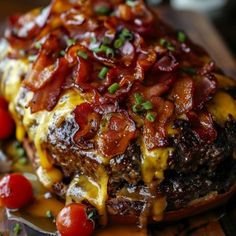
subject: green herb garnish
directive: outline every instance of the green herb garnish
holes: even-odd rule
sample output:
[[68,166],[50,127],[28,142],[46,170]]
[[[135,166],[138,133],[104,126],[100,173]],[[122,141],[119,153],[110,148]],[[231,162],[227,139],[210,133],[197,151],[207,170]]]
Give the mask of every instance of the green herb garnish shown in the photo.
[[146,110],[150,110],[153,109],[153,104],[149,101],[145,101],[147,102],[142,103],[142,107]]
[[160,45],[163,46],[165,45],[167,41],[165,40],[167,39],[161,38],[160,41]]
[[93,44],[97,42],[96,37],[91,37],[90,42]]
[[114,57],[114,50],[111,48],[107,47],[105,50],[106,56],[109,57]]
[[18,162],[20,165],[26,165],[27,163],[27,159],[22,157],[22,158],[19,159]]
[[156,119],[156,115],[155,115],[152,113],[148,112],[146,116],[146,119],[151,122],[154,122]]
[[69,47],[75,44],[76,42],[76,40],[74,39],[67,39],[67,41],[66,42],[68,47]]
[[109,39],[106,35],[103,39],[103,44],[107,44],[106,45],[110,43],[110,37]]
[[21,230],[21,226],[18,222],[17,224],[15,224],[13,228],[13,232],[15,235],[19,235],[20,234],[22,229]]
[[115,40],[114,44],[114,48],[118,49],[122,47],[123,46],[125,42],[122,38],[119,38]]
[[142,109],[142,108],[140,104],[134,104],[132,107],[133,112],[137,113],[141,111]]
[[175,51],[175,48],[172,44],[172,43],[163,38],[161,38],[159,42],[161,46],[167,47],[166,48],[170,51]]
[[77,54],[78,56],[86,60],[87,58],[88,60],[88,56],[86,52],[82,51],[78,51]]
[[175,47],[170,43],[168,43],[166,47],[169,51],[175,51]]
[[54,216],[52,212],[53,211],[48,210],[46,213],[46,217],[49,218],[54,218]]
[[59,52],[60,56],[65,56],[65,54],[66,54],[64,50],[62,50]]
[[28,58],[29,61],[31,62],[35,62],[36,61],[38,56],[36,55],[30,55]]
[[103,67],[100,72],[99,74],[99,78],[102,79],[104,79],[106,76],[109,70],[107,67]]
[[141,105],[143,100],[143,99],[140,93],[135,93],[134,96],[136,104]]
[[124,28],[121,33],[119,37],[123,39],[132,40],[133,38],[133,34],[126,28]]
[[109,7],[105,6],[100,5],[102,6],[97,6],[95,9],[96,14],[101,15],[108,15],[110,13],[111,9]]
[[103,52],[105,53],[107,57],[114,57],[114,53],[115,54],[113,49],[103,44],[98,48],[95,48],[91,50],[94,51],[96,53]]
[[114,48],[118,49],[122,47],[124,44],[126,40],[130,40],[129,41],[133,39],[133,34],[126,28],[124,28],[121,32],[118,37],[115,41],[113,47],[114,45]]
[[115,83],[111,85],[108,89],[108,90],[110,94],[114,94],[120,87],[121,86],[117,83]]
[[36,42],[35,45],[34,45],[36,49],[41,49],[42,45],[41,42]]
[[179,42],[184,43],[186,41],[187,37],[185,33],[181,31],[179,31],[177,37]]

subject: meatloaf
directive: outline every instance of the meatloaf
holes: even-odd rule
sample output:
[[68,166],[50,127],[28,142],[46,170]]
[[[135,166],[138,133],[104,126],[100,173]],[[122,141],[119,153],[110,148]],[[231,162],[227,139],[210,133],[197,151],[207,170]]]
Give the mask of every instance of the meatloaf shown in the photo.
[[101,224],[107,224],[107,215],[116,216],[132,216],[144,225],[149,217],[157,222],[163,219],[163,213],[183,209],[195,201],[213,194],[226,194],[236,183],[236,103],[235,99],[236,82],[221,71],[204,49],[194,44],[183,31],[176,31],[164,23],[140,0],[100,0],[75,1],[65,0],[53,0],[48,7],[34,10],[28,13],[10,17],[8,27],[0,44],[0,91],[10,103],[10,110],[16,123],[16,138],[24,144],[41,182],[50,190],[55,192],[68,203],[73,202],[84,202],[96,208]]

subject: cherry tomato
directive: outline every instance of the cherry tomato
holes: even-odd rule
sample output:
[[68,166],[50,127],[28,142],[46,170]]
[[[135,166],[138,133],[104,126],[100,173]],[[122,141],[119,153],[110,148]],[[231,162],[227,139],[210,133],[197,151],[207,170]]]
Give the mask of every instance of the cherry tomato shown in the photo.
[[94,229],[94,222],[90,219],[88,217],[86,211],[86,206],[82,204],[73,203],[63,208],[59,214],[58,214],[56,222],[57,228],[61,235],[62,236],[89,236],[93,233]]
[[9,174],[2,178],[0,182],[0,201],[3,206],[8,208],[11,209],[17,209],[22,207],[30,203],[33,198],[33,192],[31,183],[22,175],[18,174]]
[[7,110],[4,110],[0,108],[0,139],[4,139],[9,137],[12,133],[14,129],[14,122],[11,116]]
[[1,96],[0,97],[0,109],[7,110],[8,110],[8,104],[6,100]]

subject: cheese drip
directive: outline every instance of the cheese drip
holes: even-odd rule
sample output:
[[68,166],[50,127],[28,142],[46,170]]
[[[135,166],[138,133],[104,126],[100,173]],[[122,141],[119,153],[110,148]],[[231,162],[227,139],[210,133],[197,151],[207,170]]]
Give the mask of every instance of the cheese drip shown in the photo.
[[[42,184],[46,187],[50,189],[54,183],[60,182],[63,177],[59,170],[53,167],[53,164],[51,159],[44,148],[43,145],[47,140],[50,128],[54,129],[59,128],[62,122],[73,118],[73,111],[76,106],[84,102],[84,100],[78,90],[68,90],[62,95],[54,109],[50,112],[46,111],[37,112],[32,114],[30,110],[27,106],[29,102],[33,97],[33,93],[21,87],[21,79],[27,72],[29,68],[29,64],[22,60],[16,60],[5,58],[10,49],[5,41],[4,44],[0,43],[0,70],[2,74],[0,82],[0,90],[4,97],[9,101],[10,109],[16,123],[16,135],[18,140],[22,142],[27,132],[28,137],[34,144],[40,161],[41,167],[38,168],[37,173]],[[73,199],[79,202],[86,200],[90,202],[98,211],[101,216],[102,224],[107,223],[105,202],[107,198],[107,187],[108,177],[104,167],[99,167],[96,180],[90,177],[81,175],[72,180],[68,193],[67,199]],[[97,156],[99,163],[105,162],[106,159],[98,155]]]
[[236,102],[229,94],[219,91],[214,97],[208,106],[208,109],[212,115],[214,120],[219,124],[223,127],[225,123],[230,115],[232,115],[235,120],[236,118]]
[[157,148],[153,150],[149,151],[146,147],[143,141],[142,141],[141,145],[142,157],[142,164],[141,168],[142,172],[142,175],[144,182],[148,184],[152,182],[154,179],[161,183],[164,178],[164,171],[166,170],[167,166],[167,162],[169,155],[173,150],[173,148]]
[[107,190],[108,176],[104,167],[100,166],[97,170],[96,172],[97,178],[95,179],[86,175],[77,175],[73,180],[71,183],[67,192],[67,203],[70,203],[74,201],[77,202],[81,202],[85,200],[86,200],[97,209],[98,213],[100,216],[100,223],[104,226],[107,222],[106,208],[105,203],[107,199]]

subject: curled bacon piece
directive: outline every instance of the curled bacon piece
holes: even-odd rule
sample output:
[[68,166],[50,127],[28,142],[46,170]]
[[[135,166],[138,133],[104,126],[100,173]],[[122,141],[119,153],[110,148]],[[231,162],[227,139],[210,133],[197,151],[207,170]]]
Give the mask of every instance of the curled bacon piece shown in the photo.
[[101,122],[102,127],[99,134],[98,143],[99,150],[107,157],[112,157],[121,154],[123,154],[127,148],[131,140],[135,138],[135,133],[136,129],[135,124],[129,117],[125,112],[120,112],[118,113],[111,113],[103,116],[103,118]]
[[200,78],[196,83],[196,88],[194,94],[194,107],[197,109],[202,109],[205,103],[210,100],[215,93],[217,88],[217,81],[214,75],[210,74],[209,74]]
[[36,9],[24,15],[20,16],[15,16],[9,19],[10,26],[9,30],[7,34],[8,39],[12,42],[16,42],[15,46],[18,44],[16,43],[21,41],[19,40],[28,40],[32,39],[37,36],[37,35],[45,25],[51,10],[49,6],[41,11],[39,10],[41,9]]
[[80,148],[85,149],[92,148],[93,146],[91,139],[95,136],[99,127],[100,118],[98,114],[93,111],[92,106],[88,103],[83,103],[79,105],[78,105],[74,111],[75,119],[76,123],[79,125],[79,129],[74,136],[74,140],[77,145],[79,145]]
[[92,65],[86,60],[82,58],[79,58],[78,61],[78,65],[76,66],[76,70],[74,71],[75,83],[76,84],[80,85],[82,87],[84,86],[82,85],[89,81],[89,76],[91,72],[91,67]]
[[63,83],[65,78],[68,73],[68,66],[67,61],[63,58],[59,58],[56,63],[55,69],[51,75],[50,80],[46,85],[46,86],[42,87],[33,93],[35,94],[29,104],[30,109],[31,107],[31,112],[34,113],[39,111],[46,110],[51,111],[57,103],[59,97],[61,93]]
[[[40,89],[50,82],[53,77],[54,74],[57,73],[58,69],[58,58],[57,52],[60,51],[61,43],[56,34],[51,34],[53,35],[50,35],[42,46],[42,48],[38,56],[36,61],[34,63],[31,70],[29,72],[24,81],[24,85],[28,88],[33,91],[36,91]],[[66,62],[65,59],[63,64],[67,63]]]
[[155,107],[154,112],[155,110],[156,118],[155,122],[151,122],[146,119],[145,118],[143,131],[144,141],[147,148],[149,150],[153,149],[157,147],[162,147],[166,145],[167,145],[167,138],[166,140],[167,135],[166,126],[174,111],[174,104],[169,101],[163,99],[159,97],[154,97],[150,100]]
[[174,71],[178,66],[179,64],[176,59],[172,53],[167,54],[169,55],[165,55],[158,60],[155,64],[153,69],[154,71],[158,71],[159,69],[159,71],[170,72]]
[[209,112],[205,110],[198,113],[192,112],[192,111],[186,114],[191,123],[192,127],[192,128],[198,136],[200,140],[205,141],[203,142],[211,143],[216,139],[217,135],[217,131],[215,130],[212,118]]
[[155,84],[151,84],[145,88],[144,93],[145,95],[148,99],[154,96],[158,96],[157,97],[161,96],[170,90],[172,84],[175,82],[176,78],[176,74],[174,73],[159,72],[154,78],[154,75],[151,76],[153,77],[152,81],[150,79],[149,82],[157,82]]
[[193,100],[194,88],[194,84],[193,80],[189,77],[181,77],[183,78],[179,78],[175,83],[170,95],[170,98],[173,99],[175,106],[175,112],[178,114],[182,114],[189,111],[193,108]]

